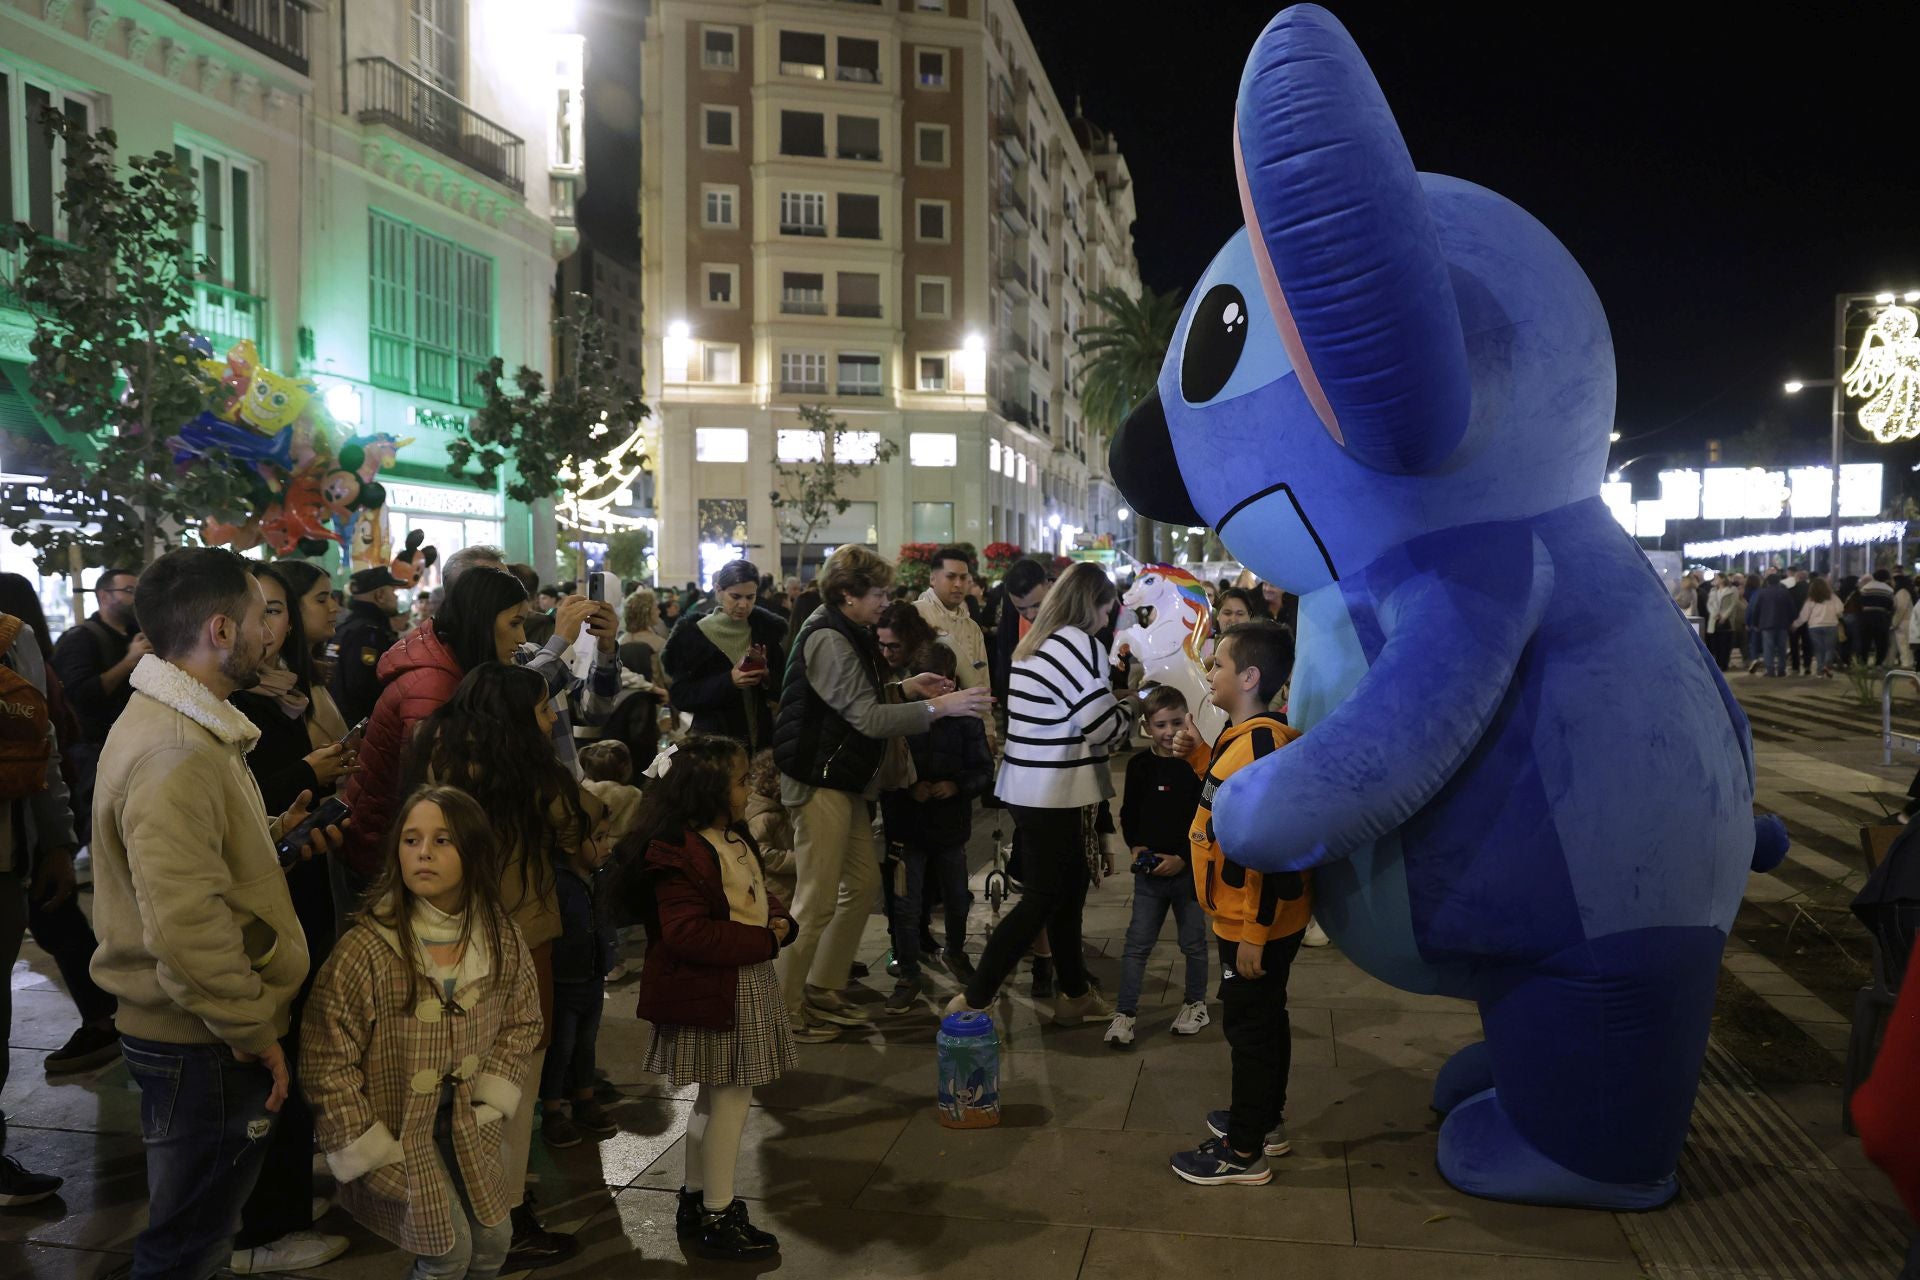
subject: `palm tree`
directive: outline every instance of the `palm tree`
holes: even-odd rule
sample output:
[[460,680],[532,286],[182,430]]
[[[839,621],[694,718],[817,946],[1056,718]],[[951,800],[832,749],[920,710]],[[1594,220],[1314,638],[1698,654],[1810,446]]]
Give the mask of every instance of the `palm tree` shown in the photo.
[[[1093,292],[1089,302],[1106,316],[1102,322],[1077,329],[1078,362],[1073,374],[1079,381],[1082,405],[1095,449],[1154,389],[1182,309],[1183,295],[1179,291],[1156,292],[1145,286],[1137,297],[1110,286]],[[1152,521],[1135,513],[1134,554],[1155,558],[1157,550]]]
[[1088,301],[1106,316],[1101,323],[1080,327],[1075,334],[1080,359],[1075,374],[1080,380],[1082,405],[1089,423],[1109,433],[1154,389],[1182,307],[1182,294],[1176,291],[1158,292],[1144,286],[1137,298],[1111,286],[1093,292]]

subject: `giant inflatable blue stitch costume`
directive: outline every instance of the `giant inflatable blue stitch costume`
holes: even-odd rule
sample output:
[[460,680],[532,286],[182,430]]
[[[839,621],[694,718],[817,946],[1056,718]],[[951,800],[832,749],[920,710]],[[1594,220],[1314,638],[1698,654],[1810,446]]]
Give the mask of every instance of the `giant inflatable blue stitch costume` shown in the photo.
[[1721,952],[1750,868],[1777,864],[1787,844],[1777,819],[1755,820],[1749,726],[1699,640],[1599,497],[1616,391],[1610,338],[1601,305],[1579,266],[1542,224],[1499,195],[1458,179],[1416,172],[1381,90],[1348,33],[1325,9],[1303,4],[1280,13],[1257,40],[1240,83],[1232,151],[1246,221],[1191,292],[1153,398],[1127,420],[1112,446],[1112,469],[1130,505],[1158,520],[1209,524],[1247,566],[1302,598],[1290,715],[1305,737],[1237,772],[1219,793],[1214,824],[1228,857],[1260,871],[1313,869],[1318,918],[1356,963],[1395,986],[1476,1001],[1486,1037],[1447,1062],[1436,1084],[1440,1171],[1459,1189],[1499,1199],[1620,1209],[1654,1208],[1670,1198],[1705,1048]]

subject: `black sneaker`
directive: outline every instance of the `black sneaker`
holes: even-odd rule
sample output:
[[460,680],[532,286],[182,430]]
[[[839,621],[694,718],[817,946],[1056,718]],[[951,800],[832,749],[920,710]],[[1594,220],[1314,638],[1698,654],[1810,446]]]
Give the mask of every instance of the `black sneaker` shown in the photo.
[[1032,996],[1035,1000],[1052,998],[1055,993],[1055,979],[1052,958],[1036,956],[1033,960]]
[[745,1202],[737,1198],[719,1215],[703,1212],[697,1251],[705,1257],[726,1260],[752,1261],[769,1257],[778,1251],[778,1239],[771,1234],[753,1227],[749,1220]]
[[922,994],[923,986],[918,980],[904,979],[898,982],[884,1004],[886,1013],[895,1015],[904,1014],[913,1009]]
[[112,1026],[100,1027],[83,1024],[69,1038],[61,1048],[49,1054],[44,1060],[44,1071],[49,1076],[90,1071],[120,1058],[120,1034]]
[[502,1267],[502,1272],[531,1270],[568,1260],[580,1251],[579,1239],[573,1234],[547,1231],[540,1226],[535,1215],[533,1198],[530,1193],[525,1200],[511,1211],[513,1231],[510,1251]]
[[863,979],[868,977],[870,973],[869,967],[863,962],[855,961],[850,968],[850,979]]
[[1215,1138],[1203,1143],[1195,1150],[1176,1153],[1169,1159],[1173,1171],[1185,1181],[1199,1185],[1216,1185],[1231,1184],[1262,1185],[1272,1180],[1272,1171],[1263,1152],[1257,1152],[1249,1157],[1241,1157],[1232,1151],[1224,1139]]
[[975,966],[964,952],[949,950],[944,955],[944,965],[951,976],[963,986],[969,984],[975,976]]
[[703,1201],[701,1192],[690,1192],[684,1186],[678,1190],[675,1224],[677,1238],[684,1240],[699,1236],[702,1228]]
[[563,1111],[549,1111],[544,1114],[541,1125],[542,1140],[549,1148],[563,1149],[578,1146],[582,1140],[581,1129]]
[[584,1134],[597,1139],[611,1137],[619,1132],[619,1126],[597,1102],[592,1100],[578,1100],[570,1103],[570,1112],[574,1125]]
[[14,1157],[0,1157],[0,1207],[19,1207],[33,1204],[53,1196],[63,1185],[64,1179],[59,1176],[29,1172]]

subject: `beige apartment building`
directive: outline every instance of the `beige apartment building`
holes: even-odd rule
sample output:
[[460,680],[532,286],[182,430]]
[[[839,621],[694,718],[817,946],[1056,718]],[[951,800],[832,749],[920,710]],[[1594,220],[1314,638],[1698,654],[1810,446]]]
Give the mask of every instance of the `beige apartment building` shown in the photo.
[[1051,88],[1012,0],[657,0],[643,42],[642,284],[647,397],[659,407],[656,504],[660,579],[684,582],[743,552],[767,568],[794,560],[776,520],[777,467],[818,456],[819,436],[803,431],[798,405],[825,403],[849,425],[846,447],[857,457],[891,440],[898,454],[861,472],[842,495],[853,499],[805,548],[809,568],[834,544],[868,541],[890,557],[904,541],[1014,542],[1032,551],[1066,550],[1078,535],[1124,534],[1099,435],[1084,419],[1071,379],[1075,329],[1089,322],[1089,295],[1106,285],[1137,292],[1131,177],[1113,139],[1063,107]]

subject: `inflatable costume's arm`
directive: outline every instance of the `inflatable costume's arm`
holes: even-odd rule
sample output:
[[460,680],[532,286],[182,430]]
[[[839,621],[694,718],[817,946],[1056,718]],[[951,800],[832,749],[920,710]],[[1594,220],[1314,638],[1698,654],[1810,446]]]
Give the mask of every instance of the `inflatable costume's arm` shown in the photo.
[[1297,871],[1340,859],[1403,824],[1439,792],[1475,747],[1501,704],[1551,593],[1553,573],[1546,553],[1524,526],[1479,527],[1468,537],[1440,536],[1408,551],[1388,572],[1399,578],[1381,590],[1377,614],[1384,643],[1365,676],[1333,711],[1288,748],[1256,760],[1225,781],[1214,806],[1215,830],[1228,859],[1263,872]]

